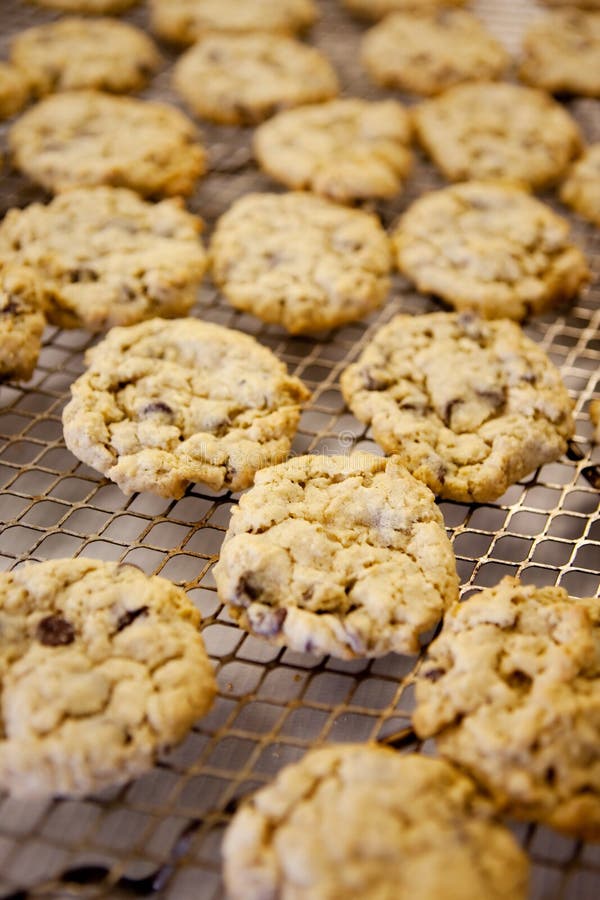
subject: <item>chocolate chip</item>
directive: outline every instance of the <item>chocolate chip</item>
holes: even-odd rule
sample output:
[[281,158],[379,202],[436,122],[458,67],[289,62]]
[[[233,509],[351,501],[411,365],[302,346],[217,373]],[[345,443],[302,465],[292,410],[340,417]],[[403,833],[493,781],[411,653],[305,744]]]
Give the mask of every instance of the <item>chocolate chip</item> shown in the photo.
[[13,295],[9,295],[6,303],[0,310],[1,315],[17,315],[26,312],[26,309],[20,297]]
[[70,270],[68,274],[71,283],[89,283],[98,281],[99,275],[93,268],[82,266]]
[[489,403],[493,410],[497,410],[504,406],[505,400],[505,390],[502,388],[486,388],[484,389],[477,389],[476,392],[477,396]]
[[174,413],[173,409],[169,405],[162,401],[153,401],[144,406],[141,412],[142,416],[147,416],[155,414],[162,414],[173,418]]
[[506,679],[506,681],[509,686],[514,689],[522,689],[527,690],[531,687],[532,681],[531,677],[521,670],[514,670]]
[[580,471],[583,476],[594,489],[600,490],[600,464],[596,464],[585,467]]
[[75,628],[66,620],[58,615],[52,615],[44,618],[38,623],[36,634],[37,639],[45,646],[62,646],[71,644],[75,639]]
[[442,667],[438,667],[428,670],[424,671],[422,674],[423,677],[435,683],[442,677],[447,673]]
[[239,579],[235,589],[235,594],[238,599],[248,599],[251,601],[256,600],[262,595],[262,587],[253,582],[252,573],[244,573]]
[[461,398],[455,398],[445,403],[442,410],[442,418],[446,426],[451,427],[451,421],[453,410],[464,402]]
[[363,385],[367,390],[380,391],[386,390],[392,383],[391,379],[371,369],[363,369],[361,373]]
[[258,610],[252,614],[251,621],[252,628],[255,633],[268,637],[272,637],[280,633],[284,622],[287,616],[287,610],[283,608]]
[[121,631],[127,627],[140,616],[144,615],[148,610],[148,606],[143,606],[135,610],[127,611],[119,617],[117,624],[117,632]]

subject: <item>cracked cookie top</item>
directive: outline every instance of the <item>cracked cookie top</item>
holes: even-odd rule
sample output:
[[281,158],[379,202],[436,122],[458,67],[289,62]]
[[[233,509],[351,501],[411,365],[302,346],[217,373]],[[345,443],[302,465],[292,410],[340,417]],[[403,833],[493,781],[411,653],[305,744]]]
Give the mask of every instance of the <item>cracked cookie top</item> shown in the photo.
[[411,127],[408,112],[394,100],[374,102],[358,99],[341,99],[281,112],[255,130],[254,152],[261,167],[275,179],[294,189],[307,189],[336,201],[343,202],[373,197],[392,197],[400,192],[411,165],[410,143]]
[[313,0],[225,0],[150,0],[151,27],[163,39],[177,43],[192,44],[211,32],[233,33],[264,32],[292,34],[310,27],[318,17],[318,9]]
[[225,836],[223,849],[225,882],[232,900],[257,900],[268,897],[293,898],[297,900],[338,900],[343,897],[364,900],[436,900],[451,896],[455,900],[526,900],[529,867],[527,859],[508,830],[494,821],[470,779],[445,762],[413,754],[404,755],[374,744],[344,744],[309,751],[301,761],[283,768],[272,784],[261,789],[238,810]]
[[464,81],[493,79],[499,77],[508,65],[509,57],[503,47],[472,14],[461,10],[440,9],[436,13],[419,15],[399,13],[388,16],[365,35],[361,47],[361,60],[374,81],[383,86],[426,95],[436,94],[453,85]]
[[115,328],[85,356],[90,368],[71,386],[72,398],[62,414],[66,446],[79,458],[116,482],[124,492],[148,491],[167,497],[180,497],[191,482],[202,482],[215,489],[226,487],[238,491],[251,485],[256,470],[285,458],[298,423],[301,403],[309,396],[300,379],[288,376],[285,365],[253,338],[237,331],[186,317],[173,320],[156,319],[126,328]]
[[570,241],[570,224],[544,204],[517,187],[483,182],[468,182],[427,194],[416,200],[402,217],[393,236],[398,266],[416,285],[421,292],[434,293],[456,308],[475,310],[487,318],[511,318],[519,320],[572,298],[590,276],[584,254]]
[[413,119],[419,140],[441,172],[452,181],[471,179],[510,179],[538,189],[559,179],[581,148],[581,136],[576,122],[562,106],[542,91],[507,83],[475,82],[453,86],[440,96],[425,102],[414,108]]
[[507,320],[485,321],[470,313],[434,313],[420,316],[398,315],[377,332],[356,363],[347,368],[341,378],[342,393],[356,418],[371,425],[375,439],[389,453],[396,453],[400,461],[439,496],[468,502],[496,500],[510,485],[540,465],[560,457],[574,429],[571,401],[559,373],[541,348],[524,335],[519,326]]
[[23,209],[11,209],[0,224],[0,262],[12,260],[33,270],[40,277],[50,322],[63,327],[84,327],[96,331],[116,325],[128,325],[159,315],[168,317],[185,314],[195,301],[197,287],[207,266],[207,256],[199,237],[203,222],[186,211],[181,200],[173,199],[153,204],[144,201],[132,191],[119,188],[99,187],[76,189],[59,195],[47,205],[33,204]]
[[581,10],[569,8],[546,16],[532,25],[524,37],[519,75],[527,83],[553,93],[567,93],[595,97],[600,97],[600,13],[587,13]]
[[217,688],[198,628],[200,615],[182,590],[163,578],[149,577],[132,566],[79,558],[29,564],[10,573],[0,573],[0,689],[2,713],[0,719],[0,787],[18,795],[53,794],[80,795],[129,780],[151,767],[158,752],[183,737],[195,720],[208,711]]
[[449,610],[441,634],[429,647],[428,655],[418,675],[413,725],[421,738],[435,737],[439,751],[476,779],[502,809],[518,817],[546,822],[556,828],[592,840],[600,840],[600,599],[571,599],[562,588],[526,586],[514,578],[504,578],[497,587],[488,589]]
[[249,194],[237,200],[218,222],[210,247],[213,277],[235,308],[251,312],[266,321],[283,325],[290,333],[302,333],[333,327],[358,319],[381,304],[388,292],[391,251],[389,239],[376,217],[362,211],[349,209],[307,193]]
[[196,181],[205,170],[205,153],[199,142],[196,127],[182,112],[170,105],[125,97],[118,97],[91,90],[64,92],[48,96],[20,117],[9,132],[9,145],[16,166],[29,177],[51,192],[58,193],[78,186],[111,185],[131,188],[144,196],[170,196],[192,193]]
[[386,460],[369,453],[347,456],[301,456],[257,473],[253,489],[243,496],[233,513],[218,565],[213,569],[220,598],[228,603],[231,615],[246,629],[299,652],[328,653],[340,658],[376,657],[391,651],[415,653],[419,648],[419,636],[433,626],[459,594],[454,555],[431,492],[394,460]]
[[45,321],[43,310],[43,296],[42,285],[31,271],[11,265],[3,269],[0,262],[0,382],[7,380],[28,380],[33,373],[38,358]]

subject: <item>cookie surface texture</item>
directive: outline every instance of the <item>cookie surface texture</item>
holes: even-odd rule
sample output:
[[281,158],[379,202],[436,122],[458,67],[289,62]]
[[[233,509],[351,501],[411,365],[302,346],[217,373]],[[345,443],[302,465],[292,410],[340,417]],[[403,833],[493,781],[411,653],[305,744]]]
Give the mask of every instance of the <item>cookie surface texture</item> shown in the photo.
[[32,179],[48,190],[56,193],[78,186],[108,185],[129,187],[145,196],[168,196],[191,193],[196,181],[205,170],[205,153],[199,143],[195,126],[182,112],[166,104],[110,95],[90,90],[58,93],[45,98],[21,117],[9,132],[9,144],[16,166]]
[[468,313],[435,313],[417,316],[398,315],[378,331],[358,360],[343,372],[341,382],[343,394],[355,417],[371,426],[376,441],[440,496],[466,502],[495,500],[514,482],[541,465],[556,459],[566,450],[567,439],[573,434],[572,403],[557,371],[542,349],[526,337],[518,325],[507,320],[486,321]]
[[155,319],[127,328],[115,328],[85,356],[90,368],[71,386],[72,397],[63,414],[65,440],[71,452],[115,482],[126,493],[146,490],[165,497],[180,497],[191,482],[201,482],[213,488],[243,489],[251,485],[256,470],[285,458],[298,423],[301,403],[309,394],[299,379],[288,376],[285,366],[271,352],[249,336],[233,330],[194,319]]
[[485,590],[447,612],[440,636],[430,645],[427,658],[419,672],[416,691],[417,704],[412,724],[421,738],[435,736],[438,752],[456,763],[479,782],[502,809],[517,817],[541,821],[572,834],[592,840],[600,840],[600,599],[574,600],[562,588],[525,585],[513,578],[505,578],[498,586]]
[[238,33],[265,32],[291,34],[309,28],[318,19],[318,9],[313,0],[228,0],[224,3],[219,0],[150,0],[151,27],[163,39],[176,43],[192,44],[212,32]]
[[500,76],[508,64],[508,56],[505,50],[474,16],[465,11],[443,9],[432,15],[394,14],[387,17],[366,34],[361,45],[361,61],[375,82],[383,86],[426,95],[436,94],[451,86],[465,81],[493,79]]
[[338,94],[339,86],[335,72],[325,56],[314,48],[282,35],[252,33],[244,35],[214,34],[205,37],[184,54],[176,65],[174,72],[174,85],[194,113],[220,123],[248,125],[255,124],[283,109],[330,99]]
[[17,112],[24,106],[28,99],[30,94],[30,85],[25,73],[16,67],[8,63],[0,62],[0,120],[11,116]]
[[253,489],[241,498],[238,508],[234,510],[215,575],[219,596],[229,604],[229,612],[245,629],[299,652],[327,653],[345,659],[380,656],[390,651],[415,653],[419,647],[419,636],[433,626],[457,596],[458,586],[454,556],[431,492],[394,461],[366,453],[347,456],[303,456],[257,473]]
[[483,182],[469,182],[426,194],[417,200],[402,217],[393,237],[398,267],[422,292],[435,294],[459,310],[474,310],[486,318],[506,317],[520,320],[572,299],[590,276],[583,252],[570,241],[570,224],[544,204],[517,187]]
[[521,79],[530,84],[553,93],[569,93],[600,98],[600,13],[588,13],[578,10],[571,9],[549,15],[533,25],[524,37],[521,63],[519,72]]
[[408,148],[411,134],[410,119],[405,109],[394,100],[371,102],[358,99],[342,99],[282,112],[260,126],[254,135],[254,153],[261,167],[274,178],[292,188],[307,189],[336,201],[347,202],[361,198],[394,196],[400,192],[411,165],[411,155]]
[[462,6],[467,0],[341,0],[342,5],[355,15],[369,19],[380,19],[389,14],[396,12],[423,13],[432,13],[439,9]]
[[28,0],[37,5],[66,12],[95,15],[104,15],[117,14],[126,10],[138,3],[140,0]]
[[494,822],[478,796],[471,781],[445,762],[413,754],[404,755],[374,744],[342,744],[309,751],[300,762],[285,767],[271,784],[261,789],[238,810],[224,838],[224,878],[231,900],[258,900],[269,896],[290,900],[330,900],[343,897],[363,900],[461,900],[526,900],[529,862],[508,830]]
[[415,107],[414,122],[419,140],[436,165],[447,178],[454,181],[470,179],[510,179],[538,189],[559,179],[581,147],[581,137],[577,124],[564,108],[542,91],[511,84],[510,83],[470,83],[454,86],[439,96]]
[[11,60],[27,73],[36,94],[42,95],[57,91],[87,88],[95,88],[117,93],[139,90],[144,86],[153,72],[159,67],[161,58],[153,42],[139,29],[117,20],[66,17],[53,22],[28,29],[18,34],[11,44]]
[[207,257],[199,237],[203,222],[184,209],[181,200],[171,199],[154,204],[143,201],[137,194],[122,188],[99,187],[75,189],[58,196],[46,206],[36,203],[22,210],[11,209],[0,224],[0,261],[13,260],[31,268],[41,278],[45,296],[49,321],[61,327],[83,327],[96,331],[119,325],[131,324],[159,315],[168,317],[186,314],[195,301],[196,291],[207,264]]
[[41,339],[45,324],[45,319],[42,309],[42,295],[41,286],[33,273],[21,268],[10,267],[0,269],[0,382],[10,380],[28,380],[33,373],[40,351]]
[[194,722],[209,709],[217,687],[199,630],[200,615],[183,590],[165,579],[147,576],[133,566],[76,558],[30,564],[0,576],[0,625],[3,637],[0,653],[0,692],[2,696],[2,728],[0,740],[0,786],[17,795],[67,794],[80,795],[131,779],[150,768],[159,752],[184,736]]
[[596,143],[587,148],[581,158],[574,163],[561,187],[560,194],[561,200],[583,216],[595,224],[600,225],[600,143]]
[[389,239],[376,217],[359,210],[352,210],[307,193],[249,194],[236,201],[219,221],[210,244],[213,277],[231,303],[237,308],[254,314],[265,321],[280,324],[292,333],[304,333],[337,326],[360,318],[381,304],[388,292],[391,251]]

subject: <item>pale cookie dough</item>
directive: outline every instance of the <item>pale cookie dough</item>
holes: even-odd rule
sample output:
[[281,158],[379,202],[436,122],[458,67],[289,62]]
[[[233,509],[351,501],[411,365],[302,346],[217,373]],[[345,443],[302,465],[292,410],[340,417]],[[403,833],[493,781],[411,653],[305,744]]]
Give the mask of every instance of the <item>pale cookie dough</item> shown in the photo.
[[436,94],[455,84],[471,80],[482,80],[499,78],[507,66],[510,59],[503,47],[472,14],[459,10],[444,9],[433,15],[392,14],[366,33],[361,46],[361,61],[375,82],[383,86],[426,95]]
[[285,767],[271,784],[258,790],[237,812],[225,835],[223,849],[225,883],[231,900],[342,900],[526,900],[529,875],[529,862],[508,829],[495,822],[471,780],[444,761],[411,754],[405,755],[374,744],[340,744],[310,751],[300,762]]
[[185,210],[180,199],[172,199],[153,204],[143,201],[137,194],[122,188],[99,187],[75,189],[58,196],[46,206],[36,203],[22,210],[12,208],[0,224],[0,263],[11,261],[27,266],[39,275],[50,321],[63,328],[83,327],[96,331],[116,325],[127,325],[160,315],[169,317],[186,314],[195,301],[197,289],[207,265],[207,256],[199,238],[203,222]]
[[140,0],[28,0],[37,5],[65,12],[102,15],[117,14],[126,10],[135,5]]
[[600,226],[600,143],[596,143],[586,149],[581,158],[574,163],[560,189],[560,197],[563,202],[571,207],[581,215]]
[[416,201],[403,216],[393,236],[399,269],[416,284],[419,291],[436,294],[457,309],[472,309],[487,318],[511,318],[519,320],[573,298],[590,276],[584,255],[570,240],[570,227],[568,222],[529,194],[515,186],[482,182],[468,182],[424,195]]
[[11,268],[0,268],[0,382],[7,380],[28,380],[33,373],[38,358],[45,319],[42,310],[42,297],[41,286],[33,273],[21,268],[14,268],[11,264]]
[[220,598],[229,604],[229,613],[245,629],[295,651],[328,654],[345,659],[381,656],[389,652],[412,653],[419,651],[419,636],[435,625],[459,593],[454,554],[444,529],[443,519],[429,490],[395,460],[387,460],[372,454],[356,454],[348,456],[303,456],[257,473],[253,489],[243,496],[233,514],[214,574]]
[[374,102],[357,99],[341,99],[279,113],[256,130],[254,141],[255,156],[263,169],[274,178],[292,188],[301,189],[305,188],[334,200],[344,202],[373,197],[392,197],[400,192],[411,165],[410,143],[411,129],[409,115],[400,104],[393,100]]
[[281,110],[303,104],[327,100],[337,95],[339,88],[336,74],[326,57],[317,50],[284,35],[252,33],[243,35],[211,34],[202,39],[184,54],[175,66],[173,83],[191,110],[198,115],[223,124],[253,125]]
[[315,22],[319,15],[317,5],[311,0],[150,0],[151,27],[163,39],[177,43],[191,44],[212,32],[245,33],[250,32],[293,33],[307,29]]
[[590,420],[594,428],[593,439],[594,443],[600,444],[600,399],[595,399],[590,401],[589,408],[589,414]]
[[354,14],[363,18],[374,19],[381,19],[391,13],[398,12],[423,13],[430,13],[442,8],[463,6],[467,0],[341,0],[342,5]]
[[502,495],[509,486],[539,466],[560,457],[574,431],[572,403],[557,371],[541,348],[525,336],[517,324],[507,320],[486,321],[468,313],[436,313],[417,316],[399,315],[378,331],[357,362],[346,369],[341,378],[342,392],[355,417],[371,426],[376,441],[440,496],[466,502],[493,501]]
[[194,319],[154,319],[138,325],[110,330],[108,336],[85,356],[90,368],[71,386],[72,398],[62,414],[66,446],[80,459],[117,483],[123,492],[148,491],[166,497],[180,497],[191,482],[201,482],[214,489],[229,488],[235,491],[251,486],[256,470],[285,458],[300,417],[300,404],[310,396],[298,378],[288,376],[285,366],[270,351],[246,334]]
[[15,66],[4,62],[0,62],[0,119],[8,118],[20,110],[25,104],[29,98],[30,92],[30,85],[26,74]]
[[568,93],[600,98],[600,13],[586,13],[573,8],[547,16],[533,25],[524,37],[521,62],[519,72],[521,79],[530,84],[553,93]]
[[376,217],[360,210],[352,210],[311,194],[294,192],[281,194],[249,194],[237,200],[218,222],[210,244],[213,278],[234,307],[252,313],[267,322],[280,324],[291,333],[303,333],[334,327],[360,318],[383,303],[389,287],[389,273],[392,262],[390,241]]
[[524,585],[514,578],[504,578],[497,587],[487,589],[447,612],[441,634],[431,645],[418,677],[413,725],[421,738],[435,737],[438,751],[466,771],[490,794],[499,808],[513,816],[544,822],[560,830],[597,842],[600,838],[600,599],[571,599],[562,588]]
[[127,781],[152,767],[158,753],[183,738],[193,723],[209,709],[217,688],[198,628],[201,616],[183,591],[163,578],[149,577],[133,566],[79,558],[31,564],[0,576],[0,698],[0,787],[17,796],[61,794],[78,796]]
[[600,10],[600,0],[542,0],[545,5],[553,7],[568,7],[570,8],[575,7]]
[[560,178],[581,147],[581,137],[577,124],[561,105],[539,90],[511,84],[490,82],[455,85],[439,97],[426,101],[415,108],[413,115],[418,138],[437,166],[450,180],[481,179],[508,179],[521,182],[534,188],[540,188]]
[[16,166],[32,179],[48,190],[56,193],[78,186],[89,186],[101,184],[129,187],[146,196],[189,194],[193,191],[196,181],[205,170],[205,153],[198,141],[198,133],[192,122],[180,111],[169,105],[89,91],[73,91],[48,96],[20,118],[9,132],[9,145]]
[[160,54],[151,39],[137,28],[113,19],[97,19],[66,17],[18,33],[11,44],[11,60],[27,74],[36,95],[42,95],[57,91],[85,88],[95,88],[117,93],[140,90],[161,63]]

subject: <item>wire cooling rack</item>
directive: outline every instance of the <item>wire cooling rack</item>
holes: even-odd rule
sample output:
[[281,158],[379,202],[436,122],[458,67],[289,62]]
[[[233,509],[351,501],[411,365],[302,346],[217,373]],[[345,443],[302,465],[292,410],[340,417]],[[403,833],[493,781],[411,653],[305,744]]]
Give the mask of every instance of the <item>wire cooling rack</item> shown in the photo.
[[[271,779],[283,765],[299,759],[311,745],[332,741],[394,740],[397,746],[412,747],[409,726],[412,698],[410,677],[419,659],[392,655],[373,661],[346,662],[293,653],[246,635],[232,623],[216,597],[212,572],[235,497],[193,487],[177,502],[140,494],[127,497],[65,450],[60,420],[71,383],[83,369],[82,354],[92,341],[88,333],[47,328],[37,371],[28,384],[0,386],[0,565],[7,570],[27,561],[82,555],[130,562],[183,585],[204,616],[203,635],[217,670],[219,694],[211,713],[147,775],[123,788],[79,801],[63,800],[24,802],[0,797],[0,897],[159,897],[175,900],[213,900],[222,896],[219,847],[224,828],[240,797]],[[598,593],[600,528],[597,492],[589,481],[589,466],[600,461],[600,450],[590,445],[591,428],[586,412],[590,398],[599,396],[600,324],[600,232],[573,216],[574,237],[586,251],[596,279],[569,310],[537,317],[525,328],[558,365],[577,406],[577,456],[548,465],[513,487],[494,504],[440,503],[456,554],[463,590],[492,585],[509,573],[537,585],[560,584],[576,597]],[[399,312],[423,313],[439,307],[396,277],[389,302],[379,314],[316,339],[296,338],[231,309],[207,283],[200,293],[196,315],[252,334],[276,353],[313,391],[313,400],[303,414],[293,451],[339,453],[354,448],[380,452],[363,426],[346,411],[337,385],[340,372],[366,345],[377,326]],[[600,894],[600,846],[586,845],[542,828],[518,824],[514,829],[533,860],[533,900],[595,900]],[[212,168],[188,204],[211,225],[236,197],[247,191],[278,188],[252,164],[249,130],[203,126]],[[325,50],[339,70],[345,94],[372,97],[393,96],[370,85],[357,64],[357,45],[364,26],[350,19],[333,0],[322,0],[322,18],[310,36],[311,42]],[[487,0],[474,5],[494,32],[514,51],[524,26],[540,11],[524,0]],[[423,190],[444,184],[429,164],[419,158],[405,193],[396,200],[375,205],[386,226]],[[57,16],[16,0],[3,0],[0,11],[0,53],[16,30]],[[1,211],[44,198],[35,187],[5,167],[0,186]],[[600,140],[600,102],[588,100],[569,103],[588,140]],[[170,87],[171,54],[165,50],[166,66],[144,95],[178,102]],[[125,17],[145,27],[147,14],[141,5]]]

